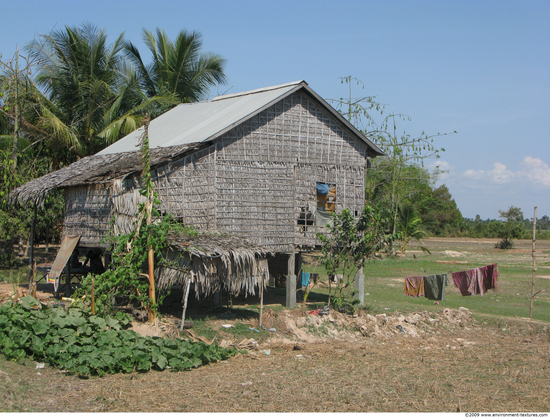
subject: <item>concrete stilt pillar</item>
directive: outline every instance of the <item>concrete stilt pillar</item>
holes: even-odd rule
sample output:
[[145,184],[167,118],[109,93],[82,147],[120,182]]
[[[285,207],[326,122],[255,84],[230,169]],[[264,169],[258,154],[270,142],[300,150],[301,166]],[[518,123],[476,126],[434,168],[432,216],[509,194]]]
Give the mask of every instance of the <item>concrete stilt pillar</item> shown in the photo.
[[286,280],[286,302],[285,304],[287,308],[291,309],[296,307],[296,283],[295,262],[295,251],[289,254],[287,273]]
[[356,289],[358,293],[357,292],[356,298],[360,300],[360,306],[364,306],[365,291],[364,288],[364,278],[363,269],[362,267],[356,272],[355,279],[355,289]]

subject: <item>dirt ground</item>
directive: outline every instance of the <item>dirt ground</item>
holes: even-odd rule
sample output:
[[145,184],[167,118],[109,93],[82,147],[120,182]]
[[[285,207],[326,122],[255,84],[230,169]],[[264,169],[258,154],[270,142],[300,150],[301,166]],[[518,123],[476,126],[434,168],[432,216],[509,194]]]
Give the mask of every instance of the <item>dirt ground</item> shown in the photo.
[[[471,412],[550,412],[550,324],[522,318],[473,318],[469,310],[441,308],[438,312],[418,312],[405,315],[371,315],[364,313],[352,316],[332,312],[325,316],[314,315],[303,309],[280,310],[274,296],[263,313],[263,325],[276,331],[237,337],[227,332],[225,326],[244,323],[258,329],[258,317],[244,319],[229,316],[209,321],[209,326],[221,336],[214,341],[221,345],[238,347],[246,351],[228,360],[184,372],[158,372],[123,374],[100,377],[80,378],[50,367],[38,368],[36,362],[13,363],[0,358],[0,411],[43,412]],[[175,334],[175,319],[167,315],[157,328],[146,324],[136,326],[136,331],[149,335]],[[52,302],[49,287],[39,287],[38,298],[47,303]],[[12,285],[0,285],[0,296],[13,297]],[[192,330],[186,337],[198,336]]]
[[[216,343],[235,346],[247,351],[228,360],[184,372],[158,372],[122,374],[82,379],[51,367],[37,368],[36,362],[14,363],[0,360],[0,383],[4,389],[0,405],[0,411],[55,412],[448,412],[497,411],[550,412],[550,328],[545,324],[520,318],[490,325],[475,321],[467,309],[454,310],[445,308],[437,313],[419,312],[405,316],[367,315],[352,317],[334,313],[321,317],[297,310],[277,312],[267,309],[264,316],[266,327],[277,327],[271,338],[260,341],[249,338],[223,338]],[[170,328],[142,325],[137,330],[150,335],[162,333]],[[239,320],[212,320],[211,328],[223,330],[222,325],[236,324]],[[251,319],[250,325],[257,327],[258,323]]]

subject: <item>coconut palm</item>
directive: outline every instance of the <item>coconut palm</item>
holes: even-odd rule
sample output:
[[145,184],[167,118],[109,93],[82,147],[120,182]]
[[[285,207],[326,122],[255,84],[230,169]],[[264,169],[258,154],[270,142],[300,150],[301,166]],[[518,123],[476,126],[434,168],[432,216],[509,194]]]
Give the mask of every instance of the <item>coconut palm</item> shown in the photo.
[[125,70],[121,53],[124,41],[122,33],[111,46],[107,45],[107,36],[103,31],[91,25],[84,25],[78,28],[68,26],[49,35],[43,35],[26,46],[31,56],[40,62],[40,69],[35,78],[37,84],[45,93],[39,126],[50,134],[61,147],[69,148],[78,156],[88,155],[98,151],[110,142],[119,138],[121,134],[129,133],[139,125],[139,116],[128,113],[144,99],[134,76]]
[[224,72],[225,60],[218,54],[200,52],[202,45],[202,35],[198,32],[189,33],[184,30],[180,31],[173,43],[162,29],[157,28],[156,36],[150,31],[143,29],[143,39],[152,55],[152,62],[146,66],[138,49],[130,42],[125,42],[125,49],[127,57],[135,66],[138,80],[143,91],[148,98],[159,97],[164,97],[167,105],[170,106],[169,102],[172,98],[177,102],[193,102],[203,100],[207,98],[211,87],[227,82]]

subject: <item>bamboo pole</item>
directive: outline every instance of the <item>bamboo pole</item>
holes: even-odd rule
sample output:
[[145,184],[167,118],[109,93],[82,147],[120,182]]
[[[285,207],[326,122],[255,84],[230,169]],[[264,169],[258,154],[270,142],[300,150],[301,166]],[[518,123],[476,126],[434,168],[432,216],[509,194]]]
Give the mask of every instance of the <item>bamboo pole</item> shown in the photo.
[[[150,161],[148,131],[150,120],[147,114],[146,114],[143,119],[144,132],[142,138],[141,147],[143,164],[142,181],[146,190],[146,198],[145,209],[146,225],[149,226],[152,222],[152,213],[154,197],[151,180],[150,169]],[[155,318],[153,307],[156,303],[154,276],[154,251],[150,242],[150,237],[147,238],[148,252],[148,257],[149,303],[148,315],[150,324],[154,322]],[[143,216],[143,211],[140,219],[138,222],[138,229],[141,224],[141,220]]]
[[156,304],[155,290],[154,275],[154,250],[150,247],[148,251],[148,258],[149,276],[148,274],[149,280],[149,296],[150,300],[149,309],[149,322],[153,323],[154,319],[154,313],[152,307],[152,305]]
[[532,250],[532,258],[533,262],[532,273],[532,287],[531,291],[530,310],[530,319],[532,319],[533,313],[533,309],[535,294],[536,296],[535,289],[535,284],[536,262],[536,251],[535,247],[536,239],[536,233],[537,211],[537,207],[534,207],[534,220],[533,227]]

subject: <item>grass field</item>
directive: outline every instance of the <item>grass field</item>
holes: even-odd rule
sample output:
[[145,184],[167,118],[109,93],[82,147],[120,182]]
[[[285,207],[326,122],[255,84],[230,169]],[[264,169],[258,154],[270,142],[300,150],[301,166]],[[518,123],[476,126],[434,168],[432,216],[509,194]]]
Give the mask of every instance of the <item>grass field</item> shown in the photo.
[[[249,327],[258,328],[258,298],[235,299],[232,309],[197,306],[189,311],[196,322],[191,334],[220,342],[223,338],[250,342],[247,352],[225,361],[183,372],[157,372],[121,374],[86,378],[68,374],[49,366],[37,370],[35,361],[9,362],[0,355],[0,412],[476,412],[550,412],[550,241],[537,241],[536,289],[540,292],[535,299],[533,320],[528,320],[532,272],[531,241],[518,241],[512,250],[495,250],[495,240],[443,239],[426,239],[432,255],[409,251],[405,257],[371,261],[365,269],[366,312],[370,315],[394,320],[426,311],[437,320],[458,311],[446,308],[467,307],[474,319],[457,322],[441,321],[437,326],[428,320],[419,322],[415,330],[426,330],[415,334],[409,331],[415,327],[405,320],[401,322],[408,332],[397,333],[394,323],[379,334],[363,335],[347,325],[362,319],[340,314],[321,322],[301,308],[286,310],[280,303],[284,298],[284,289],[269,288],[264,318],[278,318],[277,333],[251,331]],[[428,299],[407,297],[403,295],[404,276],[452,272],[485,265],[497,262],[500,270],[499,292],[490,291],[483,296],[462,297],[453,284],[447,288],[445,300],[436,305]],[[323,288],[309,298],[322,307],[327,291]],[[310,258],[303,268],[309,272],[315,268]],[[283,329],[283,318],[295,327]],[[228,331],[221,326],[228,323],[235,325]],[[180,300],[176,299],[173,306],[181,308]],[[173,318],[166,312],[164,321]]]
[[[403,296],[404,277],[447,273],[452,284],[446,288],[446,299],[439,304],[450,308],[466,307],[476,314],[481,314],[516,317],[529,317],[533,267],[532,240],[517,240],[512,250],[499,250],[494,247],[498,239],[432,238],[424,241],[432,254],[424,253],[420,251],[408,251],[404,257],[370,260],[364,269],[365,279],[365,301],[366,309],[375,313],[394,312],[409,312],[436,309],[434,302],[425,298],[415,298]],[[499,269],[498,291],[490,290],[482,296],[472,296],[464,297],[452,283],[450,273],[483,266],[497,262]],[[533,318],[550,323],[550,241],[538,240],[536,244],[536,269],[535,278],[537,295],[534,301]],[[304,271],[315,272],[325,276],[324,268],[316,265],[312,256],[303,267]],[[320,299],[320,296],[328,293],[328,289],[314,289],[308,300]]]

